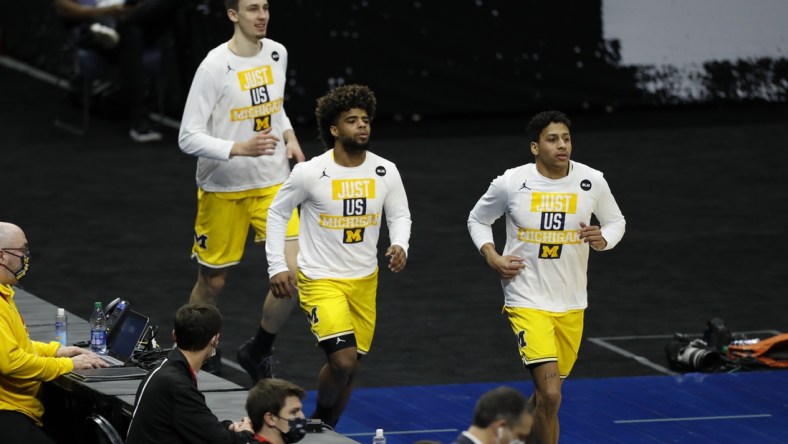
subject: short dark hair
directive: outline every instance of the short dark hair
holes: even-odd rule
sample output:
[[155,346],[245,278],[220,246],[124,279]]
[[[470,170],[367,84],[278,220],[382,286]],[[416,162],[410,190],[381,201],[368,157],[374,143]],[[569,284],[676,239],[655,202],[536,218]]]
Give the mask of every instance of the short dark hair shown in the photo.
[[483,394],[478,400],[475,407],[473,417],[473,425],[482,428],[486,428],[493,422],[500,419],[504,419],[506,423],[512,426],[516,425],[520,420],[521,416],[528,410],[528,401],[522,393],[512,387],[504,386],[500,386]]
[[222,323],[222,317],[218,309],[214,305],[204,304],[188,303],[179,308],[175,314],[174,319],[174,324],[175,338],[178,348],[189,351],[199,351],[205,348],[213,337],[220,332]]
[[374,94],[367,86],[355,84],[349,85],[342,85],[330,91],[322,97],[317,100],[317,105],[315,113],[317,121],[319,137],[327,150],[334,146],[334,138],[330,131],[330,127],[337,124],[340,114],[353,108],[357,108],[365,110],[369,116],[370,120],[374,119],[376,108],[376,98]]
[[260,379],[249,391],[246,402],[246,408],[247,414],[251,420],[254,431],[258,432],[262,426],[263,416],[267,413],[272,413],[278,416],[280,411],[284,407],[286,398],[290,396],[295,396],[302,400],[306,395],[305,390],[299,386],[291,382],[282,379],[270,378]]
[[226,7],[227,11],[228,10],[232,9],[237,11],[239,6],[239,0],[225,0],[224,3]]
[[559,111],[552,110],[550,111],[544,111],[539,113],[532,117],[527,126],[527,133],[531,142],[538,142],[541,132],[552,123],[562,123],[571,129],[571,122],[565,114]]

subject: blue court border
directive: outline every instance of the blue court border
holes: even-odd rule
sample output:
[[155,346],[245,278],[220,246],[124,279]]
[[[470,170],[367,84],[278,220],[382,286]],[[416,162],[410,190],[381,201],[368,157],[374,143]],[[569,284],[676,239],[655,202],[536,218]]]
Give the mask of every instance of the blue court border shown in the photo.
[[[788,371],[765,370],[750,372],[705,374],[695,373],[671,376],[650,376],[595,379],[566,379],[563,388],[563,400],[559,417],[561,424],[560,443],[788,443]],[[530,381],[356,389],[336,431],[361,443],[371,443],[375,428],[384,428],[388,444],[411,444],[419,440],[431,440],[450,444],[458,434],[469,426],[476,399],[484,392],[499,385],[510,385],[529,395],[533,387]],[[305,411],[312,412],[316,392],[310,391],[305,402]]]

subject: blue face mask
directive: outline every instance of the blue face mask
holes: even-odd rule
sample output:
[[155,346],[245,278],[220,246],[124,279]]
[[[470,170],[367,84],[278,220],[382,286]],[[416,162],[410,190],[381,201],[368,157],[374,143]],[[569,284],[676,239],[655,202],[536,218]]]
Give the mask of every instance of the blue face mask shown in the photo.
[[24,254],[18,255],[10,252],[6,250],[2,250],[7,254],[11,255],[20,259],[21,263],[20,267],[17,271],[11,270],[7,265],[3,264],[4,267],[12,273],[15,277],[17,281],[21,281],[27,273],[29,269],[29,263],[30,257]]

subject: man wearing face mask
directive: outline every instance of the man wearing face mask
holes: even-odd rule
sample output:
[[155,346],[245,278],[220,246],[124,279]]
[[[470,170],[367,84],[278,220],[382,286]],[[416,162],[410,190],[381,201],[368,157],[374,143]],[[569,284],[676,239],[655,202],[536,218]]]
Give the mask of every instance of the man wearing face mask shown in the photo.
[[530,435],[533,421],[532,408],[527,399],[520,392],[513,388],[505,386],[500,386],[485,393],[478,400],[474,410],[472,425],[458,436],[452,444],[523,444]]
[[23,231],[16,225],[0,221],[0,435],[5,444],[55,443],[42,428],[43,405],[37,397],[42,381],[52,380],[75,369],[86,369],[108,366],[99,356],[87,350],[77,347],[63,347],[56,341],[47,343],[30,340],[26,328],[14,301],[15,290],[11,286],[19,283],[29,270],[30,255],[27,240]]
[[219,341],[222,318],[216,306],[205,304],[186,304],[177,311],[174,318],[173,340],[176,345],[164,361],[141,382],[136,394],[134,410],[125,444],[190,443],[198,442],[215,443],[247,443],[252,439],[253,431],[251,422],[248,417],[239,422],[219,421],[206,404],[204,396],[198,389],[196,374],[207,360],[214,355]]
[[250,389],[246,404],[246,411],[256,432],[253,438],[254,442],[277,444],[291,444],[299,441],[306,435],[306,421],[301,400],[306,396],[305,390],[296,384],[280,379],[263,379]]

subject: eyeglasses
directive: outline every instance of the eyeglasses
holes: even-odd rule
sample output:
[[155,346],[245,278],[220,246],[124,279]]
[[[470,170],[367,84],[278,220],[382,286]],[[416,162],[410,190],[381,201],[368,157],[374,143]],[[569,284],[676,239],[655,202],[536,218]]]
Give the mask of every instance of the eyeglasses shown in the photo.
[[22,255],[30,257],[30,252],[29,247],[14,248],[10,248],[0,247],[0,250],[7,251],[18,251],[22,252]]

